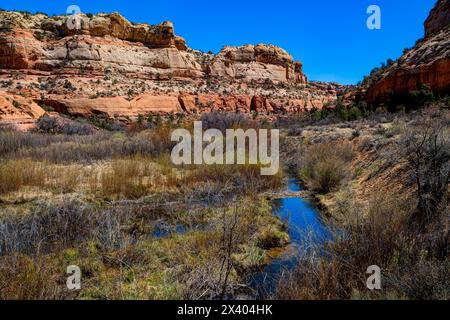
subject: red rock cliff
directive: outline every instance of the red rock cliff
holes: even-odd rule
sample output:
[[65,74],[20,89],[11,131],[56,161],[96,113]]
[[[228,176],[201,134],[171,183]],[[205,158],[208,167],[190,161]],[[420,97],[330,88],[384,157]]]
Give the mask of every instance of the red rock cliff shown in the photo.
[[365,99],[369,102],[381,102],[386,100],[394,94],[402,94],[419,89],[424,85],[428,85],[435,93],[444,94],[450,94],[450,0],[439,0],[431,12],[425,23],[425,38],[417,42],[413,48],[409,50],[391,66],[384,71],[381,79],[370,86],[367,91]]
[[[176,35],[171,21],[157,25],[133,24],[117,13],[92,15],[79,15],[76,21],[73,17],[59,16],[49,17],[43,14],[30,15],[26,13],[2,11],[0,15],[0,90],[5,95],[21,95],[37,103],[51,107],[59,112],[79,116],[102,115],[112,117],[133,117],[150,113],[175,113],[179,112],[196,113],[215,110],[248,112],[255,111],[268,113],[281,112],[299,112],[313,108],[321,108],[326,103],[335,99],[339,86],[331,84],[308,83],[302,69],[302,64],[281,48],[264,44],[235,47],[224,47],[217,55],[190,49],[183,38]],[[0,114],[0,120],[8,118],[6,111]]]

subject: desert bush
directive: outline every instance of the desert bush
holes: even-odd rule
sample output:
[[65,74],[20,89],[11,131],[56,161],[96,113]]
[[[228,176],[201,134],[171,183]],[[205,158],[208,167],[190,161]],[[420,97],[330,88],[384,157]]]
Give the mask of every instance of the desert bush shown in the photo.
[[412,129],[404,133],[399,142],[400,146],[400,152],[407,161],[409,173],[416,185],[417,205],[417,209],[413,212],[410,223],[423,231],[431,223],[441,217],[442,207],[446,207],[449,199],[448,194],[448,188],[450,181],[450,145],[448,121],[440,112],[429,117],[422,118],[412,124]]
[[[33,147],[23,148],[14,154],[14,157],[19,157],[30,158],[41,161],[46,160],[50,162],[64,164],[77,162],[84,163],[90,163],[94,161],[112,159],[116,157],[124,157],[137,155],[150,156],[157,156],[162,153],[167,153],[172,148],[173,144],[170,140],[170,136],[163,135],[163,133],[149,131],[145,131],[137,135],[130,137],[107,134],[98,134],[86,136],[74,136],[74,138],[67,138],[68,136],[61,136],[59,143],[46,138],[47,142],[42,144],[41,148]],[[36,139],[32,135],[31,140]]]
[[89,124],[85,123],[81,123],[68,119],[60,117],[52,117],[47,115],[43,115],[36,123],[36,129],[41,132],[46,133],[52,134],[81,135],[87,135],[96,133],[96,128]]
[[15,125],[14,124],[6,123],[0,123],[0,133],[3,132],[7,132],[16,131],[17,129]]
[[344,142],[339,143],[326,143],[313,145],[305,149],[302,159],[302,163],[301,176],[311,188],[319,192],[326,193],[332,191],[339,186],[341,182],[345,179],[349,171],[349,164],[352,160],[353,152],[351,144]]
[[211,113],[204,113],[201,117],[200,121],[202,121],[204,130],[211,129],[217,129],[225,133],[227,129],[235,129],[239,128],[243,129],[254,128],[258,128],[259,126],[258,122],[252,119],[246,115],[238,113],[227,113],[213,112]]

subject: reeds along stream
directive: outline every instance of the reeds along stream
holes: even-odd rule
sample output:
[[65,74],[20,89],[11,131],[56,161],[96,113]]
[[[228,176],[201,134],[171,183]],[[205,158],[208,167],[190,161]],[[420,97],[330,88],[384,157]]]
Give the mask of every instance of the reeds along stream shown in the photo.
[[[309,201],[300,197],[274,199],[272,206],[274,214],[280,217],[280,219],[286,223],[291,240],[290,246],[273,252],[274,257],[268,265],[260,272],[255,274],[250,277],[250,285],[257,293],[257,298],[266,298],[275,293],[276,288],[279,278],[284,272],[288,272],[296,267],[299,257],[311,250],[315,250],[324,246],[324,244],[332,239],[332,232],[322,219],[319,211],[317,207]],[[302,186],[299,180],[290,180],[288,186],[290,192],[298,192],[302,190]]]

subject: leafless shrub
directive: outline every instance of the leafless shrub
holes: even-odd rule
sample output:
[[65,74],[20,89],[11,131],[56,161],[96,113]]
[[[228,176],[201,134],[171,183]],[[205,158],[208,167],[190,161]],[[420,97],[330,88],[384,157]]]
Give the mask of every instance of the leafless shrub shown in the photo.
[[47,253],[57,249],[75,247],[89,240],[96,241],[106,248],[122,248],[129,244],[131,235],[126,227],[131,224],[130,219],[133,212],[122,206],[100,209],[75,200],[64,199],[60,204],[52,204],[45,202],[40,203],[29,214],[22,216],[15,216],[9,215],[0,219],[0,256],[16,253],[32,255]]
[[17,153],[18,157],[28,157],[37,160],[47,160],[53,163],[59,163],[64,164],[77,162],[82,163],[90,163],[94,161],[111,159],[116,157],[125,156],[141,155],[156,156],[165,150],[166,146],[142,136],[136,136],[125,140],[115,138],[103,139],[96,141],[89,141],[85,144],[84,141],[70,141],[56,144],[54,143],[42,148],[25,149]]
[[40,203],[29,215],[21,216],[9,216],[0,220],[0,228],[1,232],[0,245],[0,255],[4,255],[10,253],[18,253],[35,254],[41,251],[45,251],[50,249],[52,243],[57,243],[65,247],[76,241],[86,237],[92,222],[86,206],[78,202],[68,201],[58,206],[54,206],[47,203]]
[[302,165],[301,174],[303,179],[315,190],[319,192],[327,193],[333,190],[340,185],[342,181],[346,178],[349,168],[349,164],[353,156],[352,145],[346,142],[341,143],[325,143],[311,146],[306,149],[302,161]]
[[68,119],[60,117],[53,117],[45,115],[39,119],[36,124],[38,131],[46,133],[58,134],[75,135],[86,135],[93,134],[97,131],[95,127],[89,124],[85,123],[81,123]]
[[243,114],[237,113],[227,113],[213,112],[211,113],[206,113],[202,115],[201,120],[203,124],[203,129],[217,129],[225,133],[227,129],[235,129],[239,128],[243,129],[254,128],[259,128],[259,123],[251,119],[247,116]]
[[424,231],[427,225],[439,218],[442,206],[446,206],[449,200],[448,193],[448,188],[450,181],[450,144],[448,120],[438,114],[433,117],[421,119],[412,124],[410,131],[405,134],[400,142],[402,156],[408,161],[408,168],[416,184],[417,202],[417,208],[413,213],[411,217],[411,224],[422,231]]
[[[355,216],[347,216],[347,221],[343,230],[336,230],[334,242],[327,245],[325,249],[318,247],[301,257],[297,268],[292,273],[288,273],[280,281],[278,292],[278,298],[285,299],[350,299],[355,292],[367,292],[366,283],[366,271],[368,267],[375,264],[390,272],[403,269],[398,257],[408,253],[408,248],[409,235],[405,227],[405,223],[408,210],[407,202],[400,201],[391,197],[380,194],[374,196],[369,205],[368,211],[354,210]],[[389,290],[384,287],[385,293]]]
[[0,132],[0,154],[7,158],[30,158],[41,161],[47,160],[53,163],[70,163],[77,162],[86,163],[98,160],[111,159],[115,157],[136,155],[157,156],[163,153],[169,153],[172,149],[174,145],[170,138],[170,128],[158,128],[145,131],[133,136],[120,138],[110,133],[103,132],[87,135],[71,135],[65,134],[51,135],[39,133],[7,132]]
[[[109,139],[111,136],[104,134],[98,134],[90,136],[79,136],[57,135],[51,135],[39,133],[23,132],[0,132],[0,154],[4,157],[20,157],[27,153],[33,153],[29,149],[36,149],[48,147],[52,144],[58,144],[71,142],[79,144],[89,144]],[[14,154],[19,151],[21,153]]]
[[16,131],[17,129],[15,125],[10,123],[6,123],[0,122],[0,132],[7,132]]
[[217,278],[216,276],[218,272],[217,268],[220,263],[217,259],[217,257],[213,257],[200,268],[193,269],[188,275],[186,279],[184,280],[186,284],[186,289],[184,293],[184,298],[188,300],[211,300],[218,297],[218,293]]
[[133,242],[133,236],[123,228],[129,224],[132,215],[128,209],[120,208],[113,208],[110,210],[103,210],[98,212],[95,217],[95,221],[96,225],[93,231],[93,238],[98,240],[106,249],[116,249],[125,247]]

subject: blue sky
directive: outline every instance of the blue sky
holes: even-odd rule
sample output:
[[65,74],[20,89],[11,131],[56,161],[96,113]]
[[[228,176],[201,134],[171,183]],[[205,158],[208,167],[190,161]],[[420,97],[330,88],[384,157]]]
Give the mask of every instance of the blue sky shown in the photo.
[[[41,11],[50,14],[58,14],[65,13],[67,6],[77,4],[84,13],[93,13],[118,11],[132,21],[156,24],[165,20],[174,21],[175,32],[185,38],[189,46],[195,49],[217,52],[225,45],[234,45],[268,43],[282,47],[303,63],[305,72],[311,80],[334,81],[348,84],[357,82],[374,67],[389,58],[398,58],[405,47],[412,47],[417,39],[424,36],[423,23],[436,0],[289,0],[246,0],[209,1],[205,0],[150,0],[70,0],[0,0],[0,8],[11,10]],[[367,17],[366,10],[372,3],[381,7],[382,30],[369,30],[366,26]]]

